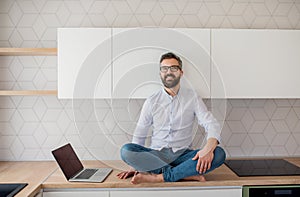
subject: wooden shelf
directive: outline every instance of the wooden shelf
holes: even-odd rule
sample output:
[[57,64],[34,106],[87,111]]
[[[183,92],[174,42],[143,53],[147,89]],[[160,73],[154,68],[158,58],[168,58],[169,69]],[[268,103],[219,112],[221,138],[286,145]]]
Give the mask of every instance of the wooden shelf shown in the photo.
[[57,93],[57,90],[0,90],[0,96],[10,96],[27,95],[55,95],[56,97]]
[[[0,56],[53,56],[57,55],[57,48],[0,48]],[[33,95],[53,95],[57,96],[57,90],[0,90],[0,96],[15,96],[22,95],[20,96]]]
[[0,48],[0,56],[46,56],[53,55],[53,56],[57,55],[57,48]]

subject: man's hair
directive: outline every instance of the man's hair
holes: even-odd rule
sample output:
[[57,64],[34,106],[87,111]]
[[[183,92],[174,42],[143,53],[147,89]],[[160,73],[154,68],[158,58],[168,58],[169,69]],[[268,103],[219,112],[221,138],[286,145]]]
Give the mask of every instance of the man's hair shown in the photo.
[[169,52],[167,53],[162,55],[160,59],[160,63],[165,59],[176,59],[178,62],[181,69],[182,67],[182,62],[179,56],[178,56],[171,52]]

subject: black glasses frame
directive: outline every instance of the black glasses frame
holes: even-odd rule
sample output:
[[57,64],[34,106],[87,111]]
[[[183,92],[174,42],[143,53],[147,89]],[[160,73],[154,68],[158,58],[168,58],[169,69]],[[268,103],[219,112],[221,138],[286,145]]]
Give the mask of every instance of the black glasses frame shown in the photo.
[[173,65],[171,66],[162,66],[160,67],[160,71],[163,73],[165,73],[170,69],[171,72],[178,72],[176,71],[181,70],[181,67],[177,65]]

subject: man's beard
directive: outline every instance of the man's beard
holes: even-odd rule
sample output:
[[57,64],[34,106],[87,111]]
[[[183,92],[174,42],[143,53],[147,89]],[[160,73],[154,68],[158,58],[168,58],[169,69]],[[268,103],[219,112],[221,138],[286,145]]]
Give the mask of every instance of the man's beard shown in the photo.
[[[163,77],[161,76],[162,83],[163,83],[166,88],[172,88],[176,86],[180,81],[180,77],[179,75],[176,79],[175,75],[171,74],[167,74],[167,75]],[[171,77],[174,79],[171,81],[167,81],[167,79],[166,81],[167,77]]]

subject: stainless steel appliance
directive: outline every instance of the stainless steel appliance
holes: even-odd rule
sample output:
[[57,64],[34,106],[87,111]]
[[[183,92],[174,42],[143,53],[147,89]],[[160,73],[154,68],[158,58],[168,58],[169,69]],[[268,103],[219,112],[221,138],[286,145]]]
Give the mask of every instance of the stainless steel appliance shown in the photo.
[[271,186],[243,186],[242,196],[245,197],[299,197],[300,195],[300,185],[273,185]]

